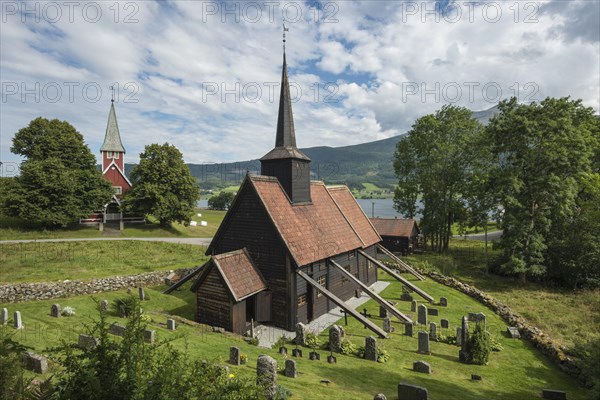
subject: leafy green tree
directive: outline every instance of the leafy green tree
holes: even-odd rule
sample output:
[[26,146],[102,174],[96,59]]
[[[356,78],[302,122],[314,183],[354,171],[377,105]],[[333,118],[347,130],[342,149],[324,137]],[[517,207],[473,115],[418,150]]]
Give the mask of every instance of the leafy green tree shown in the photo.
[[97,346],[79,350],[75,344],[65,343],[54,350],[63,368],[57,372],[55,385],[56,399],[107,400],[154,400],[171,399],[194,400],[198,399],[251,400],[260,398],[257,386],[250,379],[231,378],[223,367],[198,360],[193,361],[169,342],[147,343],[144,339],[144,331],[146,327],[138,298],[132,297],[134,311],[128,318],[125,333],[122,339],[116,339],[109,334],[109,326],[106,311],[100,311],[100,318],[89,327],[89,334],[98,339]]
[[218,195],[213,196],[209,198],[208,203],[208,207],[215,210],[225,210],[229,208],[235,196],[232,192],[221,191]]
[[504,212],[501,223],[503,234],[500,244],[504,251],[505,261],[502,267],[504,271],[517,274],[523,282],[527,276],[540,277],[546,274],[549,239],[553,231],[572,219],[577,208],[577,200],[583,174],[591,172],[593,152],[593,136],[598,134],[598,121],[591,108],[585,108],[579,100],[546,98],[542,103],[520,104],[515,98],[499,103],[500,113],[491,119],[488,129],[494,147],[493,152],[498,157],[499,163],[493,177],[496,191]]
[[427,115],[418,119],[404,138],[398,143],[395,155],[394,169],[399,182],[395,194],[394,203],[397,210],[410,218],[420,212],[422,216],[420,228],[433,249],[439,252],[447,250],[451,233],[452,223],[464,214],[465,204],[463,194],[466,190],[467,179],[474,166],[471,146],[479,141],[484,131],[480,123],[473,118],[470,110],[462,107],[445,106],[434,114]]
[[26,158],[22,164],[20,173],[8,187],[8,191],[3,197],[5,213],[48,227],[64,226],[88,215],[95,210],[99,209],[109,201],[114,192],[110,183],[103,179],[96,165],[96,160],[84,142],[81,134],[66,121],[50,120],[40,117],[33,120],[27,127],[20,130],[15,134],[11,151]]
[[190,220],[199,197],[199,188],[187,165],[184,163],[182,153],[174,146],[167,143],[162,145],[154,144],[146,146],[144,152],[140,154],[140,163],[131,172],[132,188],[124,194],[124,210],[153,216],[158,219],[162,226],[166,226],[175,221],[187,224]]

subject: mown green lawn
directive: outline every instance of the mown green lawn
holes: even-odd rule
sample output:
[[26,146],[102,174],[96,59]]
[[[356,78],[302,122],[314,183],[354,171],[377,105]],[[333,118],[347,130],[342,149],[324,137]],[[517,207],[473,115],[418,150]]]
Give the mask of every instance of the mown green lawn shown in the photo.
[[189,268],[202,264],[206,260],[204,247],[186,244],[140,241],[75,241],[73,242],[43,242],[0,244],[0,283],[34,282],[64,280],[83,280],[118,275],[131,275],[146,272],[184,268]]
[[[577,339],[590,339],[600,336],[600,289],[575,291],[557,288],[551,288],[535,283],[521,284],[513,279],[485,274],[484,242],[453,239],[450,244],[450,249],[448,255],[426,254],[409,256],[405,259],[414,266],[429,268],[433,267],[440,272],[455,277],[484,291],[510,307],[561,344],[571,347]],[[491,257],[499,255],[499,251],[489,249]]]
[[[125,230],[121,232],[121,236],[128,237],[213,237],[225,215],[225,211],[201,209],[196,209],[192,220],[198,221],[198,226],[193,227],[174,222],[171,227],[166,228],[159,225],[156,220],[150,217],[147,224],[126,225]],[[17,219],[0,215],[0,240],[25,240],[48,239],[103,237],[103,232],[99,231],[97,226],[83,226],[75,223],[66,228],[49,230]],[[205,227],[199,226],[202,219],[209,224]],[[202,213],[201,217],[197,217],[197,213]]]
[[[310,349],[304,349],[305,358],[297,359],[299,378],[293,379],[278,375],[278,382],[293,391],[293,399],[369,399],[381,391],[391,399],[396,398],[396,386],[400,381],[428,387],[430,399],[525,399],[538,398],[543,387],[567,390],[569,399],[588,399],[588,393],[562,372],[550,361],[525,341],[509,339],[501,334],[507,327],[498,317],[467,296],[429,280],[417,284],[437,299],[442,295],[448,298],[449,308],[440,308],[440,316],[429,319],[439,323],[441,318],[449,319],[452,332],[463,315],[470,311],[486,313],[488,330],[498,339],[504,348],[501,352],[492,354],[488,366],[463,365],[458,362],[458,346],[432,342],[432,355],[416,354],[417,339],[404,336],[402,326],[396,321],[394,325],[398,331],[377,342],[391,354],[391,359],[384,364],[364,360],[352,355],[337,355],[338,363],[334,365],[326,363],[327,350],[321,350],[322,361],[309,361],[307,355]],[[193,359],[205,359],[225,363],[228,357],[230,346],[236,345],[249,356],[249,364],[237,367],[230,366],[230,371],[236,375],[254,378],[257,355],[268,354],[277,359],[279,370],[283,368],[284,358],[274,350],[255,347],[247,344],[238,338],[215,333],[202,326],[181,324],[175,333],[165,330],[166,315],[173,314],[192,319],[194,311],[193,298],[187,287],[170,295],[159,294],[162,287],[145,290],[151,300],[142,303],[144,310],[152,319],[151,328],[157,330],[158,339],[175,339],[173,345],[186,350]],[[11,315],[17,309],[22,312],[25,329],[16,333],[15,338],[39,352],[47,353],[45,349],[59,344],[61,340],[76,341],[78,335],[97,315],[91,295],[72,298],[15,304],[0,304],[0,307],[8,307]],[[401,285],[394,280],[383,293],[384,297],[398,302],[397,307],[403,312],[410,314],[410,302],[400,301]],[[350,318],[346,329],[350,340],[358,345],[364,344],[364,338],[372,333]],[[48,316],[52,303],[75,307],[77,315],[58,319]],[[430,376],[411,371],[414,360],[424,360],[432,365],[433,372]],[[371,319],[379,324],[378,305],[371,301],[366,304],[367,311],[375,316]],[[125,291],[95,295],[98,301],[105,298],[110,300],[127,295]],[[476,382],[469,380],[472,373],[481,375],[484,381]],[[326,330],[320,337],[322,342],[328,341]],[[388,280],[387,276],[381,275],[381,279]],[[113,316],[111,320],[120,320]]]

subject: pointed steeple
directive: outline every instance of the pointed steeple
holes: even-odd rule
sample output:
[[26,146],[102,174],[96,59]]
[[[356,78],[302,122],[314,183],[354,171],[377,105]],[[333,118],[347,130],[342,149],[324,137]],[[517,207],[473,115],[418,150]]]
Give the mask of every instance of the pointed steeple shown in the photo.
[[284,46],[282,76],[275,146],[271,151],[261,158],[261,175],[276,177],[287,195],[292,204],[306,204],[311,202],[310,181],[310,158],[296,147],[296,141],[290,92],[285,51],[285,31],[287,30],[284,25]]
[[101,152],[120,152],[125,153],[125,149],[121,141],[115,110],[114,105],[114,100],[112,100],[109,115],[104,141],[100,149]]
[[287,69],[286,55],[284,51],[279,107],[277,126],[275,148],[260,159],[263,160],[289,158],[293,158],[311,161],[306,155],[296,147],[296,141],[291,99]]

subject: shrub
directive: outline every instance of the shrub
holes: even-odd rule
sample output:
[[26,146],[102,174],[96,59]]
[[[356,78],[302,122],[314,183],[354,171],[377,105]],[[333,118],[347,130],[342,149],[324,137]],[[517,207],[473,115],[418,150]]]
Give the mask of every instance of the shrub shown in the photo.
[[314,333],[312,332],[308,332],[306,336],[306,345],[312,349],[316,349],[320,344],[320,340],[318,336]]
[[280,347],[284,347],[289,341],[287,337],[284,335],[283,335],[273,344],[272,348],[275,349],[279,349]]
[[591,339],[585,342],[581,341],[576,342],[574,347],[572,350],[574,356],[578,358],[577,364],[581,370],[586,386],[592,389],[592,398],[596,400],[600,400],[600,338]]
[[133,312],[138,301],[132,294],[130,296],[119,298],[112,302],[111,305],[112,310],[119,316],[123,318],[126,318],[133,315]]
[[446,335],[442,334],[438,334],[438,342],[454,345],[457,343],[457,339],[455,335],[450,335],[452,334]]
[[75,315],[75,309],[69,306],[65,306],[67,307],[64,307],[61,313],[64,316],[71,316]]
[[355,344],[346,339],[344,339],[341,344],[341,353],[347,355],[353,354],[356,352],[357,348]]
[[491,350],[491,339],[489,333],[485,331],[483,323],[477,323],[473,333],[469,335],[469,338],[467,344],[467,351],[470,356],[470,362],[474,364],[485,365],[488,361]]
[[275,393],[274,400],[286,400],[290,397],[292,396],[292,392],[290,390],[279,384],[276,387],[276,391]]
[[390,355],[388,351],[382,348],[378,348],[377,351],[377,361],[381,363],[384,363],[388,361],[390,357]]

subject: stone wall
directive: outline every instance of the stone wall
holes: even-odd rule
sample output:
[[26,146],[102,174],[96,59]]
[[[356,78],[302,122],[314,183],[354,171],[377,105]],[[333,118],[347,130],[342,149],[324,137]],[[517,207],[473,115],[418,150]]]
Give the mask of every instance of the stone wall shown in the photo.
[[[164,279],[168,275],[170,271],[158,271],[126,276],[118,276],[95,279],[88,281],[71,280],[52,282],[9,284],[0,285],[0,303],[11,303],[25,301],[43,300],[55,298],[74,296],[99,293],[118,290],[131,287],[146,286],[156,286],[164,283]],[[191,269],[174,270],[175,274],[181,277],[185,276]]]
[[[566,349],[555,342],[552,338],[545,334],[538,328],[531,324],[523,317],[501,302],[473,286],[463,283],[456,279],[442,274],[435,271],[426,271],[415,268],[419,272],[444,285],[455,289],[475,299],[491,309],[505,321],[510,326],[517,327],[522,336],[529,341],[544,354],[548,356],[561,367],[560,368],[568,374],[578,379],[582,379],[580,368],[576,364],[576,360],[566,354]],[[397,266],[386,263],[388,265],[397,269]]]

